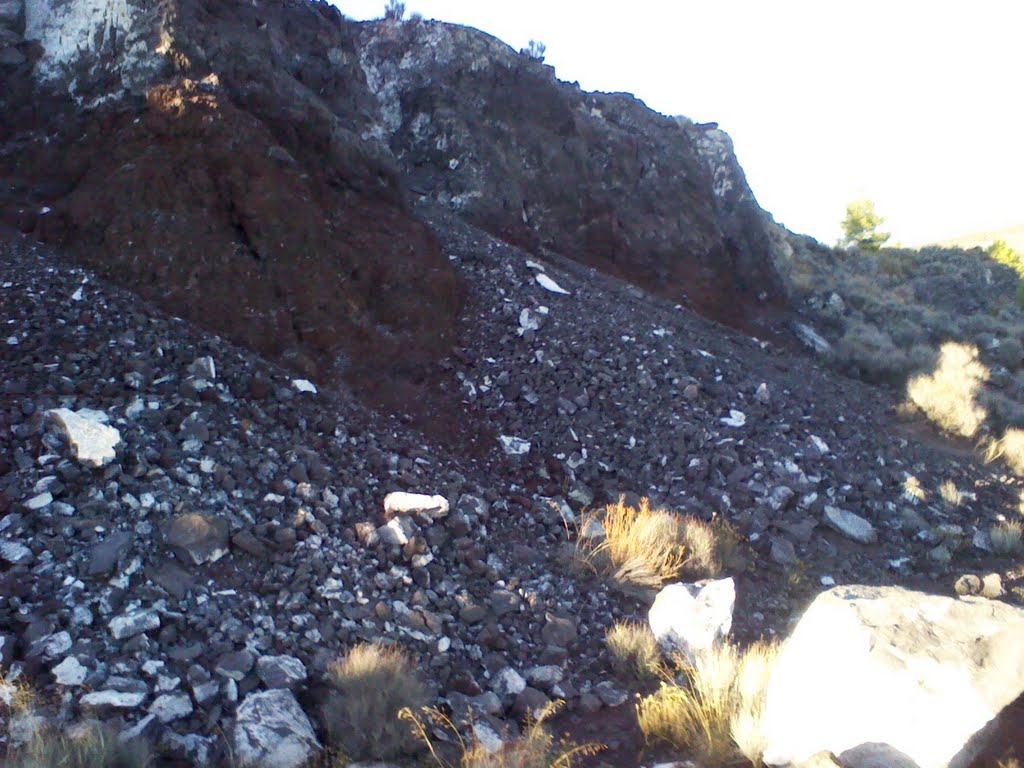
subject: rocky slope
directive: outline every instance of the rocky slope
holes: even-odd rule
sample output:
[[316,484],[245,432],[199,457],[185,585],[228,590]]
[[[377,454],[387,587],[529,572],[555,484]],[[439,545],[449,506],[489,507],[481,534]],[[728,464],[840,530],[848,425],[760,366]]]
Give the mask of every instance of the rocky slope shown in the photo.
[[[613,621],[644,618],[649,605],[572,566],[574,525],[583,511],[624,494],[642,494],[698,517],[728,519],[741,537],[743,556],[730,566],[737,590],[736,637],[780,634],[824,584],[897,582],[945,593],[963,571],[1018,578],[1009,561],[992,554],[988,526],[1017,503],[1020,482],[968,456],[917,443],[896,419],[886,393],[829,373],[791,351],[700,317],[683,304],[726,319],[766,317],[780,297],[768,258],[779,233],[754,203],[722,133],[655,115],[624,95],[585,94],[479,32],[426,23],[353,26],[325,3],[210,0],[115,3],[85,0],[0,0],[0,93],[4,222],[23,231],[0,241],[0,665],[7,680],[27,680],[53,702],[60,723],[94,711],[127,732],[151,737],[169,756],[208,765],[259,728],[268,701],[310,739],[320,733],[325,668],[338,652],[363,639],[397,641],[418,658],[440,702],[500,730],[550,699],[594,725],[622,715],[627,694],[612,673],[602,638]],[[118,440],[91,458],[69,443],[64,408]],[[638,764],[642,745],[605,728],[616,766]],[[443,497],[406,515],[384,507],[394,490]],[[498,91],[536,111],[528,122],[503,111]],[[941,500],[944,481],[964,491],[960,504]]]

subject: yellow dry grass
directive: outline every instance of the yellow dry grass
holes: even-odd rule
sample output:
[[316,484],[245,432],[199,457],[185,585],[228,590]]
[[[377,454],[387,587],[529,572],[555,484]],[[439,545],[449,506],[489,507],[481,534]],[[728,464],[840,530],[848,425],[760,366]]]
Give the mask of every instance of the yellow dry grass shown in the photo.
[[609,576],[616,582],[644,587],[655,587],[684,575],[696,578],[704,578],[718,575],[722,567],[720,553],[730,543],[727,536],[710,524],[663,509],[651,507],[649,499],[643,498],[637,507],[627,505],[623,499],[584,517],[581,531],[599,522],[604,531],[602,539],[582,538],[578,540],[578,555],[596,570]]
[[323,719],[331,746],[341,750],[350,759],[365,759],[384,760],[397,757],[409,751],[415,743],[407,723],[399,719],[399,712],[405,708],[417,708],[427,704],[428,692],[409,657],[399,648],[370,644],[361,644],[355,646],[328,667],[327,680],[331,687],[322,709]]
[[[605,747],[597,744],[578,745],[566,740],[556,739],[544,723],[558,710],[558,705],[553,703],[548,705],[540,717],[527,723],[524,733],[518,738],[507,742],[497,751],[490,750],[476,738],[468,742],[463,739],[449,718],[439,711],[432,709],[423,710],[422,716],[411,709],[405,709],[399,714],[402,719],[410,723],[415,734],[426,747],[436,768],[572,768],[576,759],[596,754]],[[460,755],[456,763],[447,760],[439,752],[430,732],[436,727],[453,734],[459,746]]]
[[647,625],[635,622],[617,622],[606,634],[606,643],[612,658],[613,667],[619,674],[641,680],[657,678],[662,670],[661,653],[656,639]]
[[148,745],[138,740],[122,743],[113,729],[96,721],[88,721],[69,729],[59,729],[49,726],[39,728],[28,742],[10,752],[3,764],[15,768],[145,768],[153,763],[153,755]]
[[962,494],[956,485],[952,480],[946,480],[939,486],[939,494],[945,503],[951,507],[955,507],[959,506],[962,500]]
[[988,442],[985,457],[988,462],[1000,459],[1017,475],[1024,476],[1024,430],[1016,428],[1011,428],[1006,430],[1002,438]]
[[764,698],[771,666],[777,652],[776,645],[761,642],[742,652],[728,642],[718,646],[694,667],[684,667],[687,678],[684,683],[664,682],[657,692],[641,699],[637,706],[638,723],[648,740],[665,741],[676,749],[692,749],[699,760],[715,765],[727,765],[742,758],[758,766],[767,740],[763,725]]
[[909,400],[921,410],[930,420],[949,433],[969,438],[976,434],[986,418],[986,410],[977,403],[977,392],[988,379],[990,371],[978,359],[978,350],[975,346],[954,342],[946,342],[941,348],[938,363],[933,373],[914,376],[907,383],[907,393]]

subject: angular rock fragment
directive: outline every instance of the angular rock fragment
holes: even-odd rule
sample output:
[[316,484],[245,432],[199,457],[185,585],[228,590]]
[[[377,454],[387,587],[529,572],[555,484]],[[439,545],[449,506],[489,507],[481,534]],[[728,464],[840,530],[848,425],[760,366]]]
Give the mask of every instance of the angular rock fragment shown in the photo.
[[432,495],[404,492],[394,492],[387,494],[384,500],[385,515],[390,518],[396,515],[422,515],[432,520],[443,517],[449,513],[449,503],[445,497],[438,495]]
[[238,709],[234,734],[235,754],[241,766],[259,766],[263,768],[298,768],[319,751],[320,746],[309,719],[291,692],[282,688],[251,694],[244,699]]
[[851,512],[827,504],[824,508],[823,519],[828,525],[852,540],[865,544],[873,543],[878,539],[874,528],[869,521]]
[[708,580],[691,584],[677,583],[668,585],[659,592],[648,614],[649,625],[662,648],[669,652],[680,652],[694,665],[716,644],[730,632],[736,595],[732,577],[718,580]]
[[115,428],[108,426],[101,421],[102,414],[81,410],[76,412],[63,408],[47,411],[47,418],[57,425],[70,445],[74,457],[85,466],[94,467],[102,467],[113,461],[116,456],[115,447],[121,443],[120,433]]
[[153,610],[138,610],[111,619],[108,626],[114,639],[121,640],[160,628],[160,616]]
[[217,561],[228,552],[230,527],[228,521],[222,518],[196,513],[184,513],[176,516],[163,526],[163,533],[166,542],[185,564],[198,565]]

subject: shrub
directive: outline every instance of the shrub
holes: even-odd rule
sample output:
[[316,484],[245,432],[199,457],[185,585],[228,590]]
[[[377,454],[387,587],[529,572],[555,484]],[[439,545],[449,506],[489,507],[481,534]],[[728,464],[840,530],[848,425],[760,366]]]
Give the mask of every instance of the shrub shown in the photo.
[[95,721],[87,721],[74,728],[60,730],[49,727],[41,728],[30,741],[10,754],[5,765],[14,768],[143,768],[152,764],[153,757],[149,746],[138,740],[120,743],[116,731]]
[[[492,751],[476,737],[469,744],[463,740],[448,717],[436,710],[426,710],[422,717],[410,708],[401,711],[401,718],[411,723],[413,731],[419,739],[427,748],[437,768],[571,768],[575,759],[595,754],[604,747],[596,744],[577,745],[567,740],[556,740],[545,727],[545,721],[558,710],[557,704],[551,703],[538,719],[529,721],[522,737],[506,743],[499,751]],[[435,727],[453,734],[460,747],[461,757],[456,765],[444,759],[438,751],[427,727]]]
[[910,379],[907,386],[908,397],[928,418],[947,432],[966,437],[973,437],[984,421],[987,412],[976,401],[977,392],[990,375],[988,369],[978,361],[978,351],[976,347],[954,342],[947,342],[942,346],[938,363],[933,373],[919,375]]
[[546,46],[543,42],[531,39],[526,47],[522,48],[520,52],[523,55],[540,62],[544,61],[546,50]]
[[329,743],[342,750],[347,758],[386,760],[410,751],[416,745],[407,721],[398,719],[399,712],[405,708],[417,709],[427,704],[428,692],[409,659],[400,649],[371,644],[359,644],[329,666],[327,680],[331,687],[323,706],[323,717]]
[[618,622],[606,634],[606,642],[612,657],[613,666],[620,675],[632,677],[641,680],[657,678],[661,671],[661,655],[657,641],[648,626],[640,623]]
[[885,219],[876,213],[873,202],[865,199],[852,201],[847,207],[846,214],[841,224],[844,234],[841,244],[847,247],[855,247],[865,250],[878,250],[892,236],[888,233],[879,232],[879,228]]
[[991,462],[998,458],[1002,459],[1015,474],[1024,476],[1024,430],[1011,428],[1007,430],[999,440],[990,441],[986,450],[986,459]]
[[939,494],[945,503],[951,507],[955,507],[959,506],[962,500],[962,494],[955,484],[952,480],[946,480],[939,486]]
[[1018,521],[1002,521],[990,527],[990,537],[993,551],[999,555],[1013,555],[1020,554],[1024,548],[1024,526]]
[[404,18],[406,10],[405,3],[398,0],[387,0],[384,13],[384,18],[389,20],[400,21]]
[[604,510],[584,516],[583,531],[599,522],[605,533],[603,539],[580,538],[577,544],[580,557],[600,572],[604,573],[620,584],[644,587],[655,587],[682,576],[701,578],[716,576],[721,571],[722,558],[735,543],[722,526],[714,527],[708,523],[661,509],[652,509],[648,499],[642,499],[638,507],[628,506],[621,497],[618,502],[607,506]]
[[759,763],[766,741],[762,720],[766,687],[772,663],[777,652],[777,646],[759,642],[743,653],[728,643],[720,644],[695,667],[684,667],[687,679],[682,683],[666,682],[654,693],[641,699],[637,706],[638,722],[647,739],[665,741],[677,749],[692,749],[701,761],[716,765],[727,764],[742,755],[752,762]]

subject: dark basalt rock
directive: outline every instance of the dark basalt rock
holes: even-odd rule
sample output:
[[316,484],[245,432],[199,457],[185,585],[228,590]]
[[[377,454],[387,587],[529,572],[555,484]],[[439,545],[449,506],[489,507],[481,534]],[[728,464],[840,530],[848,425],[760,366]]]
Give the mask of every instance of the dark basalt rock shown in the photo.
[[534,253],[553,251],[734,324],[765,317],[765,309],[784,305],[784,290],[772,264],[773,252],[786,248],[781,230],[756,203],[734,154],[729,137],[713,124],[700,125],[655,113],[629,94],[585,93],[576,85],[558,81],[552,69],[475,29],[442,23],[381,21],[362,25],[359,33],[360,53],[369,84],[381,101],[382,127],[415,192],[441,202],[487,232]]

